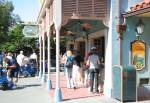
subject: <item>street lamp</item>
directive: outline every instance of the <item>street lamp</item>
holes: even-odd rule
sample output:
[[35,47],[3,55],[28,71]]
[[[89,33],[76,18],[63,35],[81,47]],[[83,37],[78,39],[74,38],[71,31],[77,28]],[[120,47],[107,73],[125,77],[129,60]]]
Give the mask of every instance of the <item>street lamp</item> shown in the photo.
[[144,30],[144,24],[140,18],[139,21],[136,26],[136,31],[138,35],[138,36],[142,34]]

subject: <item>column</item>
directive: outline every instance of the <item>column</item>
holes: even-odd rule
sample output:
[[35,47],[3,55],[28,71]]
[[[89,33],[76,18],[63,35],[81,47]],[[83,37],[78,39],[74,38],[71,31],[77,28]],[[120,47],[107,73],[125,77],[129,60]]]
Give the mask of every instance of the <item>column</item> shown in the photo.
[[60,85],[60,27],[59,26],[57,27],[58,26],[55,27],[56,31],[56,83],[55,96],[55,101],[57,102],[62,100],[61,90]]
[[62,0],[54,0],[54,4],[53,8],[54,6],[53,11],[54,9],[53,13],[54,13],[53,17],[56,33],[56,82],[55,97],[55,102],[58,103],[56,102],[61,102],[62,100],[62,98],[60,86],[60,31],[62,20]]
[[39,78],[42,78],[42,40],[40,35],[39,40],[39,56],[40,54],[39,61]]
[[50,40],[51,36],[50,38],[51,34],[50,36],[50,30],[48,28],[47,33],[48,39],[47,39],[48,53],[48,71],[47,84],[47,89],[50,90],[52,89],[52,83],[50,77],[51,63],[51,57],[50,44]]
[[42,79],[42,83],[46,82],[45,67],[45,36],[43,32],[43,72]]

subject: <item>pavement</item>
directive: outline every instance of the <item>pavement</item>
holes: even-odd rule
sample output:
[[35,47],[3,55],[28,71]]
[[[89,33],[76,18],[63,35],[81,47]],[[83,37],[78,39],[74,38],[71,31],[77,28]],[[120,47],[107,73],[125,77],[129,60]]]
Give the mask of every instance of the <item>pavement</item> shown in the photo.
[[[80,85],[79,85],[77,89],[73,90],[75,89],[70,89],[66,88],[66,81],[65,77],[63,73],[61,73],[60,81],[60,85],[62,94],[62,102],[60,103],[121,103],[121,102],[115,99],[106,97],[107,96],[103,96],[105,95],[100,93],[98,94],[94,93],[92,94],[88,92],[88,88],[84,87],[86,86]],[[52,85],[53,89],[49,92],[49,94],[51,98],[51,102],[54,103],[55,93],[54,94],[55,90],[55,83],[56,77],[55,79],[56,75],[54,74],[51,75]],[[150,99],[148,100],[133,102],[125,102],[128,103],[150,103]]]
[[48,93],[49,92],[45,89],[44,88],[41,84],[39,79],[36,77],[30,77],[26,78],[20,78],[20,79],[18,83],[18,87],[16,89],[12,90],[0,91],[0,103],[50,103],[50,99]]
[[[41,80],[37,77],[20,78],[18,85],[18,88],[14,89],[15,90],[0,91],[0,103],[55,103],[54,100],[55,96],[54,91],[55,93],[55,84],[56,80],[55,78],[56,76],[54,72],[51,76],[52,83],[52,87],[53,87],[49,92],[46,88],[46,84],[41,85]],[[95,93],[91,94],[88,92],[88,88],[84,87],[83,85],[79,85],[77,89],[67,89],[66,86],[66,80],[64,74],[65,73],[61,73],[60,81],[60,85],[62,94],[62,102],[60,103],[121,103],[121,102],[115,99],[106,97],[102,94],[97,94]],[[129,102],[127,103],[150,103],[150,100],[146,100],[148,101]]]
[[[105,97],[104,95],[99,93],[100,94],[92,93],[92,94],[88,92],[88,88],[87,88],[84,86],[80,84],[77,89],[68,89],[66,86],[66,81],[65,77],[63,73],[61,73],[60,81],[60,85],[62,94],[62,102],[60,103],[120,103],[120,102],[114,99]],[[52,86],[53,88],[52,89],[49,93],[49,94],[51,98],[51,102],[54,103],[55,93],[55,83],[56,77],[55,79],[55,74],[53,74],[52,76],[51,74]]]

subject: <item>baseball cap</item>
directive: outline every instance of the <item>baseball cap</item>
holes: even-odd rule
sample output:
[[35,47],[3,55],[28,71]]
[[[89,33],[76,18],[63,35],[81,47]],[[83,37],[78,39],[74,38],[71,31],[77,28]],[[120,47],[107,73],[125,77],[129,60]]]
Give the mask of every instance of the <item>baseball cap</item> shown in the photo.
[[97,48],[95,47],[91,47],[91,50],[95,50]]

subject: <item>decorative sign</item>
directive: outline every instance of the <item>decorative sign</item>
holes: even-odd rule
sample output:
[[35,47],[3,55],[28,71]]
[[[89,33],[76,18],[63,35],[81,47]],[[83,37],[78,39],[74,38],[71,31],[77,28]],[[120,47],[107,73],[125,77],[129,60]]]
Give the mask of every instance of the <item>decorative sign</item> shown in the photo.
[[23,33],[25,36],[26,37],[37,38],[39,33],[39,29],[37,25],[26,25],[25,27],[24,25]]
[[132,42],[131,45],[131,56],[132,64],[135,65],[137,70],[143,70],[141,69],[145,68],[145,58],[146,54],[145,56],[146,52],[146,44],[143,42],[139,40],[136,40]]

